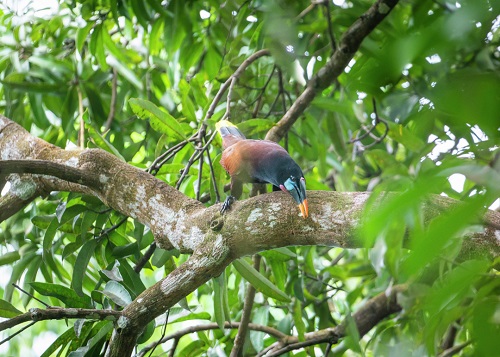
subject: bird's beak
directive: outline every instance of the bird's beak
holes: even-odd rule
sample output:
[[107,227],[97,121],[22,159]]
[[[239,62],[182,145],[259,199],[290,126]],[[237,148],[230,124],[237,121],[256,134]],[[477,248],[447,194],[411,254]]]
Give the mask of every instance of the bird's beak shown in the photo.
[[306,192],[305,179],[301,178],[299,183],[290,179],[287,180],[284,185],[279,185],[282,190],[291,194],[294,199],[298,204],[298,206],[302,214],[303,218],[307,218],[309,214],[308,209],[308,204],[306,196]]
[[304,199],[298,206],[301,212],[303,217],[306,218],[308,217],[308,204],[307,199]]

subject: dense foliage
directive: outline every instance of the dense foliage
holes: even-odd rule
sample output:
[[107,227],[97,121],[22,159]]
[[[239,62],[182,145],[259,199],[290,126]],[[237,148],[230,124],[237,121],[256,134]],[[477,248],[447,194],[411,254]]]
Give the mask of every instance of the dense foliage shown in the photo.
[[[166,332],[162,328],[165,316],[143,333],[138,349],[182,328],[210,322],[239,321],[247,286],[243,275],[261,284],[253,306],[252,322],[298,336],[337,325],[375,295],[399,286],[402,311],[382,321],[362,339],[354,328],[339,345],[334,345],[330,355],[362,353],[369,356],[408,355],[416,356],[437,355],[456,345],[462,356],[492,356],[500,350],[500,284],[497,261],[488,254],[473,256],[460,248],[469,235],[484,229],[481,217],[500,194],[499,126],[500,96],[500,2],[491,0],[425,1],[402,1],[366,39],[343,74],[316,97],[282,142],[305,171],[308,190],[373,191],[372,200],[383,199],[384,206],[362,220],[358,234],[369,249],[345,250],[321,246],[293,247],[263,252],[259,275],[249,268],[250,257],[228,267],[224,274],[199,288],[169,311]],[[35,10],[32,6],[20,7],[15,0],[0,5],[0,112],[38,137],[65,149],[78,145],[83,122],[84,146],[105,149],[134,166],[146,169],[189,196],[196,197],[213,206],[228,180],[220,164],[220,139],[216,138],[191,167],[196,147],[189,140],[207,119],[207,144],[216,121],[226,116],[249,137],[262,139],[302,92],[305,83],[325,65],[347,28],[372,5],[373,1],[256,1],[62,0],[51,10]],[[11,317],[39,304],[32,295],[52,306],[119,309],[187,259],[187,255],[157,249],[139,274],[133,269],[154,240],[147,227],[106,207],[97,198],[66,192],[53,192],[0,224],[1,317]],[[40,322],[0,347],[0,353],[13,356],[54,355],[95,356],[103,354],[114,324],[80,320]],[[177,356],[230,355],[236,331],[216,329],[188,334],[175,342]],[[463,203],[438,217],[423,217],[420,209],[429,195],[442,193]],[[213,116],[206,117],[219,88],[247,58],[262,49],[269,49],[272,56],[262,56],[249,65],[234,84],[216,106]],[[245,354],[254,356],[276,340],[264,332],[250,331]],[[295,351],[296,356],[324,355],[327,344]],[[173,154],[160,165],[150,166],[168,149]],[[171,348],[171,341],[156,347],[155,356]],[[9,329],[1,333],[2,339],[14,333]],[[402,193],[385,197],[387,190]]]

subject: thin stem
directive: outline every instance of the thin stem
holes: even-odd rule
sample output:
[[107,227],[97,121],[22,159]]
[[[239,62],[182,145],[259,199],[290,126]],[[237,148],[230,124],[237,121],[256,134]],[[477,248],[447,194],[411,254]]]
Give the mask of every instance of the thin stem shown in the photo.
[[[248,283],[246,295],[239,329],[235,338],[233,347],[231,352],[230,357],[237,357],[242,356],[243,347],[247,333],[253,306],[255,297],[256,290],[252,285]],[[254,262],[254,267],[258,272],[260,268],[261,256],[257,254],[253,256]]]
[[26,291],[16,284],[14,282],[12,285],[19,290],[28,296],[34,299],[40,303],[48,308],[49,308],[53,307],[49,305],[43,301],[37,298],[32,294]]

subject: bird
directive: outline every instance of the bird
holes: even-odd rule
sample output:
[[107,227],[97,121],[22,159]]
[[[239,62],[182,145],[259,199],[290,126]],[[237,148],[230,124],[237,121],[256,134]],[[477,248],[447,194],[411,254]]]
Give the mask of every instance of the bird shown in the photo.
[[286,150],[278,144],[272,141],[247,139],[237,126],[226,120],[222,120],[216,123],[216,128],[222,138],[223,151],[220,162],[231,178],[231,190],[220,210],[222,214],[230,209],[230,205],[242,195],[243,183],[271,183],[274,190],[281,190],[290,194],[298,205],[303,218],[307,218],[309,214],[306,193],[306,184],[303,172],[298,164],[294,161]]

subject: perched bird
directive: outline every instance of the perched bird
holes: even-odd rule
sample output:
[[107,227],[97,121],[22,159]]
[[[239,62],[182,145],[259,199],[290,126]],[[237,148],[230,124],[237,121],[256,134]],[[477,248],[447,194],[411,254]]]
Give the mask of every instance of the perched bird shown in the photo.
[[308,217],[308,204],[306,196],[306,186],[304,176],[301,169],[284,148],[274,142],[266,140],[255,140],[247,139],[235,125],[225,120],[217,122],[216,127],[221,136],[224,149],[220,163],[231,176],[231,195],[227,197],[221,209],[222,214],[229,209],[232,202],[241,196],[243,183],[271,183],[275,189],[280,189],[290,194],[297,203],[304,218]]

